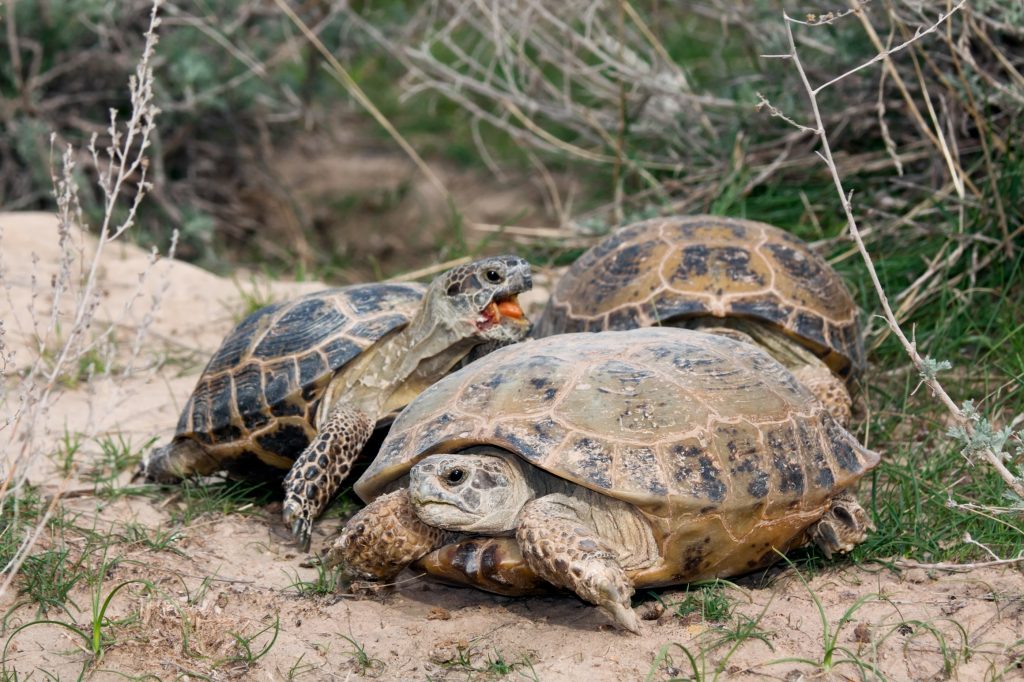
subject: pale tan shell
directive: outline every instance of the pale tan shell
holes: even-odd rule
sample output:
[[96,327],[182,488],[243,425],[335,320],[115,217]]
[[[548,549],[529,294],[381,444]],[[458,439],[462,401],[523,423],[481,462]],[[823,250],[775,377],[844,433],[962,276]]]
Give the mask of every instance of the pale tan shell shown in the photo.
[[878,455],[861,447],[777,361],[755,346],[720,336],[673,328],[644,328],[630,331],[563,335],[518,344],[495,352],[434,384],[411,403],[395,422],[376,459],[355,485],[356,493],[369,502],[425,456],[488,444],[508,450],[546,471],[596,491],[634,504],[650,518],[664,561],[632,577],[638,585],[670,584],[685,576],[730,575],[775,559],[774,551],[802,541],[803,530],[823,515],[833,495],[853,484],[878,462]]
[[537,322],[534,333],[538,337],[570,332],[616,330],[667,324],[695,317],[748,318],[777,326],[820,357],[839,376],[852,379],[862,372],[865,364],[857,307],[837,272],[802,241],[779,228],[760,222],[707,215],[653,219],[621,228],[578,258],[556,285],[549,302]]

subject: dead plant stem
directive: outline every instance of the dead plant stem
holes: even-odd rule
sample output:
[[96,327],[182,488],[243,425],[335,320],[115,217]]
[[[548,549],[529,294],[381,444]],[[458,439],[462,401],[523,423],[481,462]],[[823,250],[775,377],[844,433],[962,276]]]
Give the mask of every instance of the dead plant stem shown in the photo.
[[[788,57],[793,61],[809,99],[816,127],[815,133],[820,139],[822,149],[818,154],[826,164],[832,177],[846,217],[848,229],[866,265],[873,286],[881,304],[888,327],[898,339],[934,396],[945,406],[959,426],[969,435],[973,435],[975,431],[974,425],[963,413],[931,372],[926,372],[926,365],[915,344],[908,339],[896,319],[868,251],[863,240],[854,215],[850,198],[845,189],[835,163],[817,99],[817,90],[810,83],[796,48],[792,27],[796,22],[783,12],[790,52]],[[1024,484],[1005,466],[1000,455],[989,446],[979,451],[982,458],[993,467],[1016,495],[1024,498]],[[940,21],[948,20],[952,13],[946,13]],[[915,36],[915,40],[929,32],[919,32]],[[963,6],[962,1],[955,9]]]

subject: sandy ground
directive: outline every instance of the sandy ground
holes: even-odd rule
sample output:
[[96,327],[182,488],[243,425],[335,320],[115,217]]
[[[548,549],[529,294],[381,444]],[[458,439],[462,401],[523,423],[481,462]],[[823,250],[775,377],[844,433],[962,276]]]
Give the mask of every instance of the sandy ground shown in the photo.
[[[370,597],[300,595],[293,583],[314,580],[318,572],[288,539],[276,502],[226,513],[209,513],[179,528],[168,525],[182,501],[177,496],[98,498],[80,477],[100,455],[95,439],[83,442],[72,478],[65,482],[52,455],[66,430],[96,436],[117,434],[137,445],[169,436],[205,359],[235,322],[246,287],[182,263],[162,261],[150,269],[143,292],[127,315],[121,312],[138,287],[148,256],[133,247],[116,245],[106,255],[100,273],[104,295],[98,318],[118,321],[116,356],[125,367],[134,332],[152,306],[153,294],[165,291],[132,374],[63,388],[40,427],[30,480],[51,496],[64,485],[72,494],[63,504],[78,515],[76,525],[121,533],[129,523],[149,531],[177,529],[177,539],[162,550],[148,549],[141,543],[117,542],[108,548],[108,558],[120,557],[97,588],[83,581],[71,592],[70,615],[51,609],[46,617],[85,627],[90,621],[90,598],[129,580],[148,580],[156,590],[129,584],[110,600],[111,641],[101,659],[87,666],[86,679],[185,679],[322,680],[375,678],[393,680],[460,679],[621,680],[688,678],[699,672],[703,679],[843,679],[942,680],[1024,679],[1024,576],[1019,570],[987,568],[958,573],[918,569],[896,572],[878,565],[837,567],[816,576],[805,586],[793,571],[779,571],[766,587],[736,587],[725,590],[733,611],[723,621],[707,623],[697,612],[679,617],[672,606],[685,599],[685,588],[663,590],[656,597],[670,606],[666,611],[650,596],[640,608],[645,618],[641,637],[613,630],[599,611],[567,595],[514,599],[440,585],[407,572],[393,590]],[[0,317],[22,368],[33,356],[31,301],[40,313],[50,305],[46,286],[60,258],[53,218],[42,214],[0,214],[4,288],[0,293]],[[45,679],[43,672],[74,680],[88,658],[78,637],[58,625],[34,625],[11,636],[14,629],[39,617],[34,606],[22,603],[17,582],[0,600],[5,619],[5,679]],[[318,524],[312,548],[323,549],[342,522],[336,516]],[[317,288],[317,284],[268,283],[278,298]],[[79,535],[69,532],[66,542],[75,557],[85,546]],[[44,535],[35,551],[60,546],[61,539]],[[825,662],[831,649],[831,672],[796,658]],[[546,293],[540,288],[526,303],[540,303]],[[247,645],[257,661],[245,662],[243,640]],[[5,458],[17,447],[4,437]],[[117,483],[127,485],[131,472],[124,472]],[[33,299],[33,279],[41,290]]]

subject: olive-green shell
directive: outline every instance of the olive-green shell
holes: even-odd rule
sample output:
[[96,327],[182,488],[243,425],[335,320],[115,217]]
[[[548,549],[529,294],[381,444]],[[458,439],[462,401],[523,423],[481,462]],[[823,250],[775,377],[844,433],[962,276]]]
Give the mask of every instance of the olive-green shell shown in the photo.
[[802,241],[780,229],[764,223],[713,216],[653,219],[624,227],[584,253],[558,282],[547,306],[537,322],[534,333],[538,337],[569,332],[616,330],[665,324],[696,317],[742,317],[775,324],[823,359],[837,375],[850,378],[863,372],[864,358],[856,305],[838,274]]
[[287,469],[315,435],[316,406],[332,376],[359,354],[391,332],[407,325],[418,308],[425,290],[422,285],[408,283],[355,285],[312,293],[291,301],[269,305],[249,315],[226,337],[205,368],[179,420],[175,440],[190,438],[204,445],[204,456],[213,456],[223,466],[257,478],[268,469]]

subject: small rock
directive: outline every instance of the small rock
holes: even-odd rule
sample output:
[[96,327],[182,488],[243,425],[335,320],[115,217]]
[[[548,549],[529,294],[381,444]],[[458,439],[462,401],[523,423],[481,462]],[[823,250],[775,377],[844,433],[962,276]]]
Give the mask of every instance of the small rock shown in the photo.
[[641,604],[635,609],[638,617],[642,620],[658,620],[664,614],[666,610],[663,604],[658,601],[649,601]]
[[393,586],[392,584],[383,584],[373,581],[359,580],[355,580],[348,584],[348,592],[353,595],[363,597],[373,597],[391,593]]
[[430,610],[426,616],[427,620],[450,620],[452,616],[450,611],[441,607],[435,607]]
[[954,595],[948,595],[948,601],[940,607],[941,612],[946,616],[950,616],[964,608],[968,605],[967,601],[963,599],[960,599]]
[[909,569],[903,572],[902,576],[905,581],[917,584],[925,583],[929,580],[929,576],[925,570],[920,568],[912,568],[914,569]]

